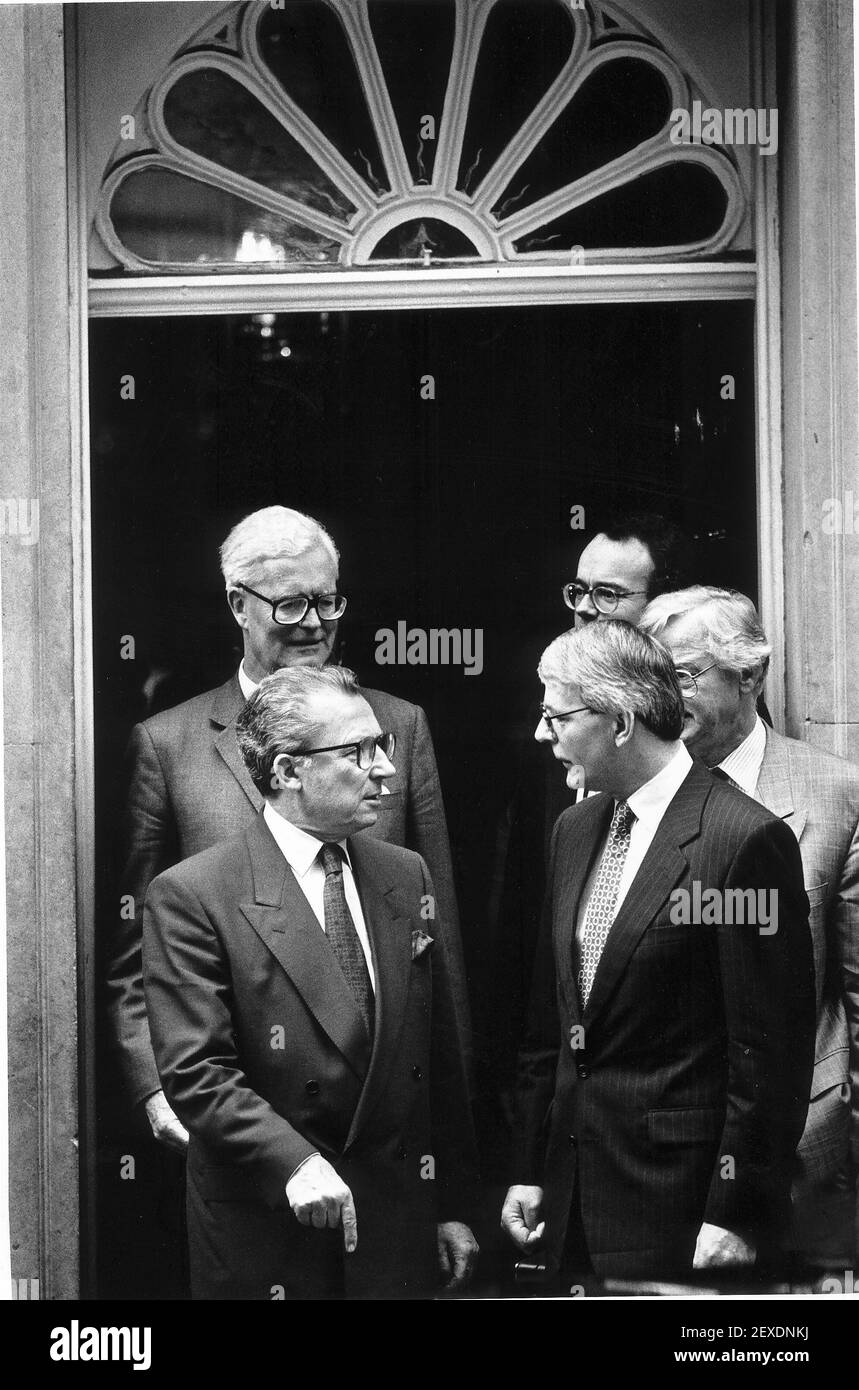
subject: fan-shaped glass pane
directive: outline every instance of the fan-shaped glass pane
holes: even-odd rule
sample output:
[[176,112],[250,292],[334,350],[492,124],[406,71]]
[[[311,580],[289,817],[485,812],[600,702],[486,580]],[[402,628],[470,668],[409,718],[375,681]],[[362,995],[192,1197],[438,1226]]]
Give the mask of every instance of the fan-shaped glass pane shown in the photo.
[[246,88],[216,68],[207,68],[183,74],[170,89],[164,103],[164,118],[171,135],[183,146],[221,166],[344,222],[356,211],[353,204],[279,122]]
[[389,184],[361,84],[343,28],[337,16],[322,0],[290,0],[283,9],[264,8],[256,34],[262,58],[285,92],[302,110],[376,193],[389,190]]
[[480,49],[460,165],[458,187],[472,195],[490,168],[562,70],[572,51],[576,14],[562,3],[536,3],[532,0],[498,0],[489,16]]
[[170,170],[149,168],[128,175],[118,186],[111,200],[110,215],[118,237],[131,252],[147,261],[224,264],[272,262],[337,262],[340,244],[298,224],[277,217],[243,199]]
[[501,219],[620,157],[660,131],[672,112],[670,92],[663,75],[648,62],[620,58],[598,69],[582,86],[508,184],[492,211]]
[[[437,139],[452,56],[455,24],[455,5],[453,0],[411,0],[404,5],[401,0],[369,0],[368,9],[375,42],[411,172],[416,183],[427,183],[432,177]],[[425,138],[421,128],[427,115],[434,121],[435,138]]]
[[701,164],[681,163],[665,167],[644,175],[577,208],[514,242],[518,253],[546,250],[568,250],[575,246],[606,248],[682,245],[715,236],[724,221],[727,204],[727,191],[714,174]]
[[373,251],[371,259],[409,259],[422,260],[428,250],[433,259],[474,259],[478,254],[476,248],[464,233],[444,222],[434,219],[415,219],[402,224],[385,235]]

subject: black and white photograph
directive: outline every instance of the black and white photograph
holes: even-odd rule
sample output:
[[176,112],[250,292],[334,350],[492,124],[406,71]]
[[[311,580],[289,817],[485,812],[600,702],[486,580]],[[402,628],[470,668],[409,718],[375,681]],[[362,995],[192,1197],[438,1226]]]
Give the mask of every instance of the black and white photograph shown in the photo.
[[859,344],[855,141],[859,33],[851,0],[88,0],[0,5],[0,601],[0,928],[2,1276],[11,1301],[56,1304],[32,1353],[45,1364],[112,1360],[162,1372],[170,1360],[157,1328],[189,1302],[559,1302],[588,1330],[658,1315],[658,1368],[688,1361],[816,1364],[815,1315],[859,1296]]

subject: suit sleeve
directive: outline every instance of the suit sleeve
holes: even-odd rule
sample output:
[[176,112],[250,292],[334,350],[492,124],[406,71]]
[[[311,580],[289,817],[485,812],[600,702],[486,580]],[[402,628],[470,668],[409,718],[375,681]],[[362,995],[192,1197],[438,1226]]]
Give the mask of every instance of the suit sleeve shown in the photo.
[[511,1174],[510,1183],[542,1186],[548,1118],[554,1095],[558,1056],[561,1042],[561,1029],[553,936],[553,907],[555,868],[559,830],[557,823],[551,837],[546,894],[543,905],[541,927],[536,950],[525,1032],[517,1062]]
[[285,1204],[285,1182],[300,1164],[318,1150],[253,1090],[239,1062],[230,1006],[232,991],[228,965],[216,931],[196,896],[164,875],[153,882],[145,902],[143,940],[143,975],[152,1042],[167,1100],[189,1132],[223,1154],[225,1162],[244,1165],[253,1176],[263,1198],[272,1208]]
[[[437,1163],[438,1217],[440,1221],[457,1220],[472,1225],[477,1205],[479,1176],[477,1146],[466,1063],[466,1052],[454,1005],[448,957],[434,946],[432,954],[432,1001],[430,1066],[431,1084],[431,1116],[433,1148]],[[434,896],[434,885],[426,865],[422,863],[422,895]],[[434,923],[428,923],[437,943],[439,920],[437,916]]]
[[[859,1172],[859,824],[853,834],[837,888],[830,921],[829,939],[836,960],[845,1004],[849,1043],[849,1071],[851,1098],[850,1155],[855,1177]],[[857,1211],[857,1232],[859,1232],[859,1211]]]
[[124,831],[124,863],[120,887],[122,903],[118,905],[107,948],[107,991],[108,1013],[122,1077],[131,1105],[136,1105],[161,1088],[150,1038],[143,988],[141,953],[144,901],[151,881],[178,858],[175,823],[161,761],[147,727],[141,723],[133,729],[127,753],[128,785]]
[[453,1009],[464,1048],[467,1068],[471,1070],[470,1031],[470,1012],[449,838],[440,782],[432,740],[425,712],[415,705],[408,792],[406,846],[420,854],[426,862],[435,887],[437,914],[436,932],[441,951],[446,961]]
[[717,927],[718,959],[726,1022],[727,1066],[726,1119],[704,1219],[765,1244],[785,1226],[794,1155],[805,1124],[814,1061],[815,1007],[813,956],[799,847],[792,832],[778,820],[758,827],[745,839],[728,872],[723,891],[734,889],[768,893],[763,901],[777,904],[777,913],[763,930],[743,910],[740,922]]

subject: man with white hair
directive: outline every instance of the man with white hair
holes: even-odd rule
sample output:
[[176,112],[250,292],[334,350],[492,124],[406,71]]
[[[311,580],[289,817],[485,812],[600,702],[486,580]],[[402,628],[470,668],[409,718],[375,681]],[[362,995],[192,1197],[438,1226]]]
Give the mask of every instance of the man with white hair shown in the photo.
[[657,597],[646,609],[640,625],[668,647],[677,667],[685,705],[683,740],[690,751],[783,819],[799,841],[808,896],[815,963],[817,1019],[815,1065],[808,1116],[798,1152],[798,1173],[792,1190],[794,1247],[810,1272],[840,1272],[857,1267],[857,1175],[859,1171],[859,768],[797,740],[786,738],[763,724],[754,707],[767,670],[771,649],[752,601],[738,592],[700,585]]
[[535,735],[564,767],[569,784],[581,768],[596,794],[564,812],[553,831],[547,896],[526,1038],[520,1055],[515,1180],[503,1205],[502,1224],[522,1252],[543,1248],[547,1264],[567,1279],[669,1279],[726,1266],[750,1268],[774,1255],[788,1207],[791,1160],[804,1123],[813,1052],[813,962],[797,841],[780,820],[691,759],[681,740],[683,705],[671,659],[660,645],[626,622],[594,623],[556,638],[540,659],[545,701]]
[[[144,898],[151,880],[166,868],[242,831],[253,823],[264,802],[243,764],[236,741],[236,721],[247,700],[269,673],[298,666],[322,667],[330,660],[346,600],[338,591],[338,553],[332,538],[315,519],[279,505],[250,513],[233,528],[221,547],[221,564],[229,607],[242,633],[244,653],[239,669],[222,685],[145,721],[133,730],[126,835],[127,850],[122,892],[133,900],[133,915],[120,920],[110,947],[109,1008],[122,1073],[131,1104],[144,1104],[155,1139],[182,1151],[188,1135],[163,1096],[150,1041],[141,976],[141,939]],[[380,691],[367,689],[362,692],[383,729],[397,737],[397,774],[390,781],[370,835],[419,851],[428,864],[435,888],[438,923],[438,949],[446,955],[460,1040],[468,1056],[468,1007],[448,834],[432,741],[423,709]]]

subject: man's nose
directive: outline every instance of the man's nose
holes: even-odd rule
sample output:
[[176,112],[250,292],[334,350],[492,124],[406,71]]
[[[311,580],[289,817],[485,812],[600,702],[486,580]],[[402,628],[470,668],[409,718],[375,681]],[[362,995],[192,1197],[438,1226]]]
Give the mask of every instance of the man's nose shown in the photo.
[[387,780],[394,776],[396,772],[395,766],[381,747],[377,745],[373,763],[371,770],[371,775],[378,778]]
[[534,732],[534,736],[535,740],[541,743],[546,742],[554,742],[554,737],[550,728],[545,719],[541,716]]
[[319,615],[316,603],[311,602],[308,607],[307,611],[298,626],[304,628],[316,629],[323,627],[323,622]]

